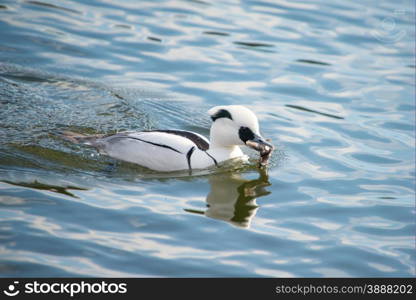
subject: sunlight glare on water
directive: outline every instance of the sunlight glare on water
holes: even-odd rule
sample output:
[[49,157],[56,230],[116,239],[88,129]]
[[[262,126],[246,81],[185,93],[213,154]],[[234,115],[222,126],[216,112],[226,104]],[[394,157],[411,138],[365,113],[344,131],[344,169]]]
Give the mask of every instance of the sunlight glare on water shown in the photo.
[[[412,1],[178,1],[106,1],[2,0],[0,7],[0,277],[57,276],[175,276],[356,277],[415,276],[415,7]],[[191,130],[208,137],[210,121],[206,111],[213,105],[243,104],[253,110],[259,118],[261,132],[277,146],[267,172],[256,169],[257,153],[243,149],[251,158],[250,166],[229,164],[220,168],[194,172],[159,173],[108,158],[85,146],[72,144],[60,138],[59,133],[66,130],[88,134],[117,132],[127,130],[169,129]]]

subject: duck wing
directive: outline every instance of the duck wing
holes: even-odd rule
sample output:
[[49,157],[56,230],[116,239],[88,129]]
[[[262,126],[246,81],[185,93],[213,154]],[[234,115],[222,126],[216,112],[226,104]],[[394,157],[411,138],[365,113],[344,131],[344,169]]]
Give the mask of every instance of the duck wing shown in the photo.
[[201,150],[205,151],[209,149],[209,141],[203,136],[197,133],[188,131],[180,130],[154,130],[148,132],[159,132],[171,134],[179,136],[186,138],[190,140]]
[[204,151],[209,148],[208,140],[203,136],[193,132],[178,130],[157,130],[153,131],[131,132],[124,132],[88,141],[88,143],[96,148],[101,152],[117,159],[123,160],[141,165],[157,171],[169,171],[191,169],[190,159],[193,153],[197,148]]

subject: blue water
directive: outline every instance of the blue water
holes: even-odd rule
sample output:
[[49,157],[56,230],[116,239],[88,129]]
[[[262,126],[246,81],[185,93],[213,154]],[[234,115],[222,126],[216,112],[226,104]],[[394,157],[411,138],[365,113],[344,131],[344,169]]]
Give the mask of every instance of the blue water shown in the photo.
[[[1,0],[0,9],[0,276],[238,276],[297,277],[415,276],[415,9],[413,1],[220,1],[58,1],[50,0],[28,1]],[[227,166],[194,174],[163,174],[101,156],[92,149],[63,141],[57,133],[65,129],[85,133],[111,133],[124,130],[176,128],[195,131],[208,136],[210,123],[206,110],[219,104],[245,104],[259,116],[262,133],[277,146],[267,172],[256,169],[257,153],[246,150],[252,159],[250,166]]]

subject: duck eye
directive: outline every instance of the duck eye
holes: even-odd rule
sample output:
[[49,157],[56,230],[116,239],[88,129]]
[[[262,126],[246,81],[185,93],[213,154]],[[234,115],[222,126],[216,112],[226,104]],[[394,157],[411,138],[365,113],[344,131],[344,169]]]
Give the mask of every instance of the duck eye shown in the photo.
[[251,140],[255,138],[255,136],[253,132],[250,128],[246,127],[240,127],[239,132],[239,136],[241,140],[245,143],[249,140]]

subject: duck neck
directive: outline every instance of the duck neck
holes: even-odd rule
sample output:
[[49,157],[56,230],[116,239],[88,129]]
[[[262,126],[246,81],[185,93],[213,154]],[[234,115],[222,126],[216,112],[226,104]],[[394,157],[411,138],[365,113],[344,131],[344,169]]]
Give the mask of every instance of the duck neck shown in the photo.
[[231,158],[242,155],[242,151],[236,144],[236,142],[231,134],[226,134],[227,132],[231,132],[233,128],[229,128],[226,123],[221,123],[221,120],[218,120],[212,124],[210,132],[210,142],[209,153],[213,155],[218,155],[224,158]]
[[226,160],[244,155],[239,146],[234,145],[230,146],[226,146],[220,145],[214,143],[210,145],[210,148],[206,151],[215,158],[218,162]]
[[232,151],[236,148],[240,148],[238,147],[239,146],[226,144],[224,140],[222,139],[214,138],[211,134],[209,150],[215,150],[228,151]]

